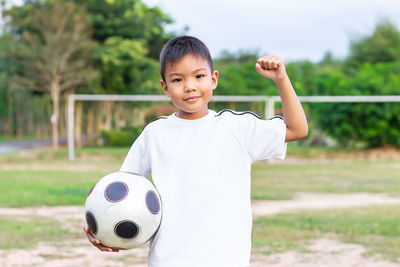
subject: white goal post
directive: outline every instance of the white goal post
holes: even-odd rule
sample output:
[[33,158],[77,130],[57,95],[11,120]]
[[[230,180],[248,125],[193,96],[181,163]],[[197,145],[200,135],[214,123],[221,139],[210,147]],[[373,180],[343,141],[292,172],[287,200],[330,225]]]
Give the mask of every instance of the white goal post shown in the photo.
[[[169,101],[169,98],[163,95],[106,95],[74,94],[68,95],[68,156],[70,161],[75,161],[75,147],[74,124],[75,116],[74,111],[75,101],[155,101]],[[400,102],[400,95],[390,95],[386,96],[300,96],[298,97],[301,102]],[[274,116],[274,106],[275,102],[280,102],[280,96],[223,96],[213,96],[211,102],[265,102],[265,117],[268,118]]]

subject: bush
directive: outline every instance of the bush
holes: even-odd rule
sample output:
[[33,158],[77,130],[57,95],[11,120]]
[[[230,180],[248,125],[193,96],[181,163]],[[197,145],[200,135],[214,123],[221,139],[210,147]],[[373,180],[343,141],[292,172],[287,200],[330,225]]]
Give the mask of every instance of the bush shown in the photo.
[[[314,118],[317,122],[318,126],[344,146],[358,142],[362,142],[368,147],[377,147],[389,145],[393,146],[400,147],[400,107],[399,103],[325,103],[314,105]],[[324,95],[400,95],[400,62],[385,63],[372,64],[366,63],[360,67],[354,75],[349,77],[342,74],[333,73],[321,75],[317,81],[317,86],[320,90],[317,94]]]
[[140,126],[136,127],[126,128],[119,130],[103,130],[101,134],[102,134],[103,144],[105,146],[114,146],[118,147],[123,146],[129,146],[133,144],[133,143],[143,130],[144,126]]

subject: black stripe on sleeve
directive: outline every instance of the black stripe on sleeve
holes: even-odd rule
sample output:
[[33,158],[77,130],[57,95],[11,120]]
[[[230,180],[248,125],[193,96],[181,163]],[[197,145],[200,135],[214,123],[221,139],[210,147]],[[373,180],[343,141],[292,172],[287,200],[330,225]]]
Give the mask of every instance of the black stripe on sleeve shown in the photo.
[[[229,109],[226,109],[219,112],[219,113],[214,116],[217,117],[221,115],[225,112],[229,112],[233,114],[234,115],[241,115],[250,114],[261,120],[264,120],[256,114],[250,111],[241,112],[237,112]],[[276,115],[272,117],[267,120],[270,120],[278,118],[283,120],[283,117],[278,115]]]
[[152,122],[154,122],[160,119],[166,119],[169,117],[167,116],[161,116],[151,121]]

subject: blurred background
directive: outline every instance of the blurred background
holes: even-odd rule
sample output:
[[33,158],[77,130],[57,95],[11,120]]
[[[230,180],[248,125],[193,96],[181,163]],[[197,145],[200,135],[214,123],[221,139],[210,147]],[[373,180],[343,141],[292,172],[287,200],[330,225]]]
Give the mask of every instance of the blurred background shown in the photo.
[[[254,62],[261,56],[269,52],[279,53],[286,61],[287,71],[299,96],[372,95],[399,95],[400,49],[400,4],[396,1],[330,1],[322,3],[315,1],[249,1],[232,4],[225,1],[203,1],[201,5],[193,2],[167,1],[106,0],[96,1],[85,0],[67,1],[3,1],[0,46],[0,126],[1,140],[50,138],[66,140],[66,99],[69,94],[161,94],[158,57],[163,44],[176,35],[190,34],[202,39],[209,47],[215,59],[215,65],[221,76],[215,95],[278,95],[277,90],[272,81],[260,77],[254,70]],[[301,143],[322,142],[344,146],[369,147],[400,146],[399,104],[395,103],[308,104],[304,103],[310,123],[310,136]],[[106,144],[111,130],[140,132],[140,127],[158,116],[172,113],[174,109],[168,103],[152,102],[78,102],[76,106],[76,121],[78,144]],[[215,103],[210,107],[219,110],[225,108],[254,111],[263,116],[263,103],[232,103]],[[276,111],[279,115],[279,104]]]
[[[89,244],[81,229],[84,224],[83,207],[87,194],[94,183],[104,175],[118,170],[130,146],[146,124],[159,116],[172,114],[176,109],[167,101],[76,101],[74,117],[76,160],[70,163],[66,146],[68,115],[67,96],[74,94],[162,95],[158,59],[161,48],[171,37],[186,34],[198,37],[209,47],[220,75],[219,84],[214,95],[277,96],[278,92],[273,82],[260,76],[255,70],[255,61],[268,52],[278,53],[285,61],[287,71],[297,94],[303,96],[400,96],[400,2],[396,0],[278,1],[249,0],[245,1],[210,0],[196,1],[158,0],[0,0],[1,15],[0,26],[0,266],[146,266],[146,248],[121,253],[117,255],[101,254]],[[308,138],[288,144],[288,152],[285,161],[259,162],[252,167],[252,201],[254,210],[252,266],[356,266],[400,266],[400,102],[370,103],[315,103],[303,102],[309,124]],[[223,109],[250,110],[265,117],[266,102],[232,102],[211,102],[209,107],[218,111]],[[274,108],[275,115],[282,112],[278,101]]]

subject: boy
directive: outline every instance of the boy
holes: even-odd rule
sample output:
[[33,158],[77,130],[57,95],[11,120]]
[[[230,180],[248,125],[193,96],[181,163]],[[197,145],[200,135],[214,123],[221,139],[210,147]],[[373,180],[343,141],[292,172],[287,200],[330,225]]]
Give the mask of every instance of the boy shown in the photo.
[[[152,172],[153,181],[161,196],[163,204],[163,216],[160,228],[150,244],[149,265],[153,267],[174,266],[241,267],[250,265],[252,217],[250,195],[250,179],[251,163],[257,160],[272,158],[284,159],[286,151],[286,142],[306,137],[308,130],[306,117],[287,75],[281,58],[272,54],[260,58],[256,64],[256,70],[262,75],[273,80],[278,88],[282,101],[283,119],[279,116],[264,121],[254,114],[249,112],[239,113],[229,110],[218,112],[208,110],[208,104],[218,83],[218,72],[214,69],[210,54],[206,46],[198,39],[188,36],[182,36],[170,40],[164,47],[160,56],[161,84],[166,94],[178,110],[175,114],[161,118],[147,125],[141,134],[132,146],[120,170],[139,174],[146,177]],[[98,249],[106,251],[119,251],[104,246],[90,234],[88,227],[84,227],[88,238]]]

